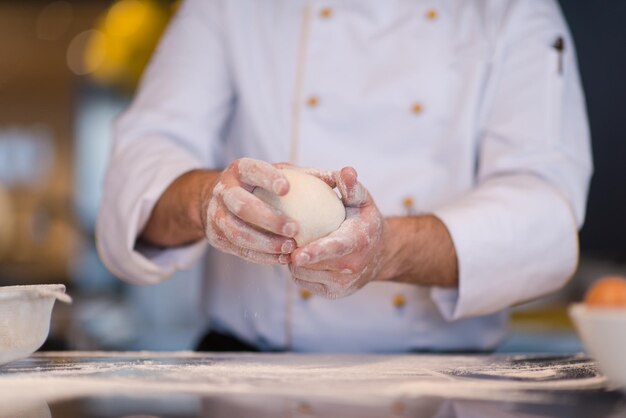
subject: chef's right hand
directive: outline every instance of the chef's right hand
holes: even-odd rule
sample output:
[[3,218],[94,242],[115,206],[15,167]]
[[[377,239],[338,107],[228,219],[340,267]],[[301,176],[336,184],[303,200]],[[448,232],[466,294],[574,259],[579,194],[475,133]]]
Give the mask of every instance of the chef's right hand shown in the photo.
[[296,247],[294,237],[298,231],[298,223],[287,217],[252,194],[253,188],[260,187],[279,196],[285,195],[289,190],[289,182],[280,169],[267,162],[247,158],[243,158],[235,161],[219,175],[214,185],[203,198],[201,218],[208,242],[219,250],[236,255],[249,261],[262,264],[289,264],[290,254]]

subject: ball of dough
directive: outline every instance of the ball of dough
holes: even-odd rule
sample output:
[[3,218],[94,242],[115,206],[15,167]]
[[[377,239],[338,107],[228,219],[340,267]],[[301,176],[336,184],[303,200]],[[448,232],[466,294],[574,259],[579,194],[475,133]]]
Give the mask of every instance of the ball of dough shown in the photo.
[[300,227],[298,234],[294,237],[298,246],[303,246],[313,241],[323,237],[336,230],[345,219],[346,215],[345,207],[335,192],[325,182],[314,176],[291,169],[282,170],[290,185],[289,192],[283,196],[278,196],[261,188],[257,188],[252,192],[262,200],[298,222]]

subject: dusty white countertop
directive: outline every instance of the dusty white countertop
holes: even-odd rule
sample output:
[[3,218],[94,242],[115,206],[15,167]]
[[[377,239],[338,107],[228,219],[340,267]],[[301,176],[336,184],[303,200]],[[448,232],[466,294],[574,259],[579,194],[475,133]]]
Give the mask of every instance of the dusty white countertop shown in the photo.
[[564,407],[564,413],[596,401],[596,407],[616,408],[623,404],[623,395],[611,389],[592,361],[582,356],[468,355],[349,355],[196,353],[186,352],[165,353],[147,352],[114,353],[106,352],[61,352],[39,354],[0,368],[0,418],[15,413],[16,408],[48,408],[48,414],[34,416],[55,416],[55,408],[67,407],[62,416],[70,416],[73,409],[78,416],[124,416],[91,410],[104,407],[109,412],[131,403],[133,413],[169,416],[162,411],[174,405],[196,406],[196,410],[170,416],[203,416],[208,401],[211,416],[223,416],[218,412],[224,410],[231,416],[242,407],[254,410],[256,416],[284,416],[285,407],[305,416],[328,412],[332,416],[342,407],[342,416],[377,416],[378,412],[386,411],[399,416],[413,408],[426,409],[457,408],[462,404],[481,408],[502,405],[510,405],[557,408]]

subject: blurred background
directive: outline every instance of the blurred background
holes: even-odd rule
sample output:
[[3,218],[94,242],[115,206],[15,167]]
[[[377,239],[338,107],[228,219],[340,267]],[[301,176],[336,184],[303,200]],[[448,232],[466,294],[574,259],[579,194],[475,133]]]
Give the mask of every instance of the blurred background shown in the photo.
[[[71,306],[56,306],[51,335],[44,349],[73,349],[158,350],[191,349],[205,327],[198,301],[199,271],[184,272],[162,285],[150,287],[129,286],[111,276],[99,261],[94,244],[94,227],[111,136],[111,122],[127,104],[167,22],[176,11],[177,1],[157,0],[80,1],[0,0],[0,286],[20,284],[65,283],[76,302]],[[626,156],[626,119],[622,115],[626,99],[626,1],[610,0],[600,4],[583,0],[562,0],[561,5],[575,37],[591,122],[595,167],[586,223],[581,235],[581,269],[566,288],[551,297],[514,309],[511,337],[501,350],[508,351],[580,351],[565,310],[568,303],[579,300],[591,282],[604,274],[626,274],[626,173],[622,170]]]

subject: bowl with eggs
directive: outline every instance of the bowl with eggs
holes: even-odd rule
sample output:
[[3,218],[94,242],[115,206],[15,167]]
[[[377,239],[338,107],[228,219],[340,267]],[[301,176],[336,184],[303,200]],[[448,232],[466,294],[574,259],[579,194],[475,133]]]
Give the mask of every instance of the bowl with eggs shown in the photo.
[[71,297],[65,294],[65,285],[40,285],[0,287],[0,366],[9,362],[27,357],[39,348],[44,342],[48,335],[53,305],[56,300],[71,304]]
[[584,302],[572,305],[569,311],[584,345],[586,351],[597,361],[600,368],[603,372],[614,385],[626,390],[626,330],[626,279],[618,277],[606,277],[596,282],[587,293]]

